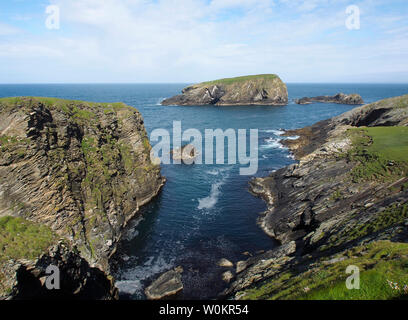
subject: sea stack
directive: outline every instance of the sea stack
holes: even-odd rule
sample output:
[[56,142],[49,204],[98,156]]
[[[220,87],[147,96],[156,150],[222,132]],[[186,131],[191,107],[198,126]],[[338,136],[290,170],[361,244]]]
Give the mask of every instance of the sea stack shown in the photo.
[[182,106],[195,105],[214,105],[223,106],[246,105],[286,105],[288,102],[288,94],[287,87],[277,75],[273,74],[263,74],[259,75],[244,76],[233,78],[228,78],[205,82],[188,86],[182,90],[182,94],[163,100],[161,105],[178,105]]

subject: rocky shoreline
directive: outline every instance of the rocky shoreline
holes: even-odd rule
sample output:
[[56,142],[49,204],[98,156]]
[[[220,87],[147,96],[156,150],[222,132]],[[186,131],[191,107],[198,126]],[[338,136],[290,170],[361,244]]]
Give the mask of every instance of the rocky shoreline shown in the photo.
[[323,103],[333,103],[337,104],[356,105],[360,105],[364,104],[364,101],[360,95],[356,94],[348,94],[338,93],[337,95],[331,96],[306,97],[299,99],[295,99],[295,103],[299,104],[304,105],[310,104],[314,102]]
[[[352,259],[357,265],[369,258],[368,253],[378,248],[392,252],[398,248],[406,248],[404,252],[408,257],[408,231],[406,227],[408,223],[407,205],[408,193],[408,165],[404,159],[405,146],[400,144],[401,134],[408,127],[408,96],[402,96],[359,107],[339,116],[302,129],[288,131],[284,135],[300,137],[296,140],[284,141],[299,162],[281,169],[264,178],[256,178],[250,182],[250,192],[264,199],[269,208],[260,215],[258,222],[262,229],[281,244],[279,248],[261,255],[257,255],[244,262],[245,266],[222,296],[232,297],[236,299],[294,299],[318,296],[328,285],[323,278],[316,282],[311,278],[327,269],[333,279],[341,279],[338,268],[345,261],[350,261],[349,252],[353,250],[361,252],[361,259]],[[382,150],[384,137],[388,138],[386,146],[395,144],[395,156]],[[380,267],[380,260],[370,260],[372,270]],[[303,282],[300,288],[300,278]]]
[[[5,267],[0,271],[0,295],[4,300],[28,295],[27,290],[22,291],[17,270],[26,269],[39,284],[38,292],[47,292],[42,290],[44,273],[42,261],[51,259],[69,274],[68,282],[85,284],[64,292],[65,297],[77,298],[114,299],[118,297],[110,272],[109,259],[113,254],[127,224],[138,212],[140,207],[156,196],[165,182],[160,173],[160,167],[150,162],[151,148],[141,115],[137,110],[121,103],[95,103],[47,98],[20,97],[0,99],[0,136],[1,140],[0,159],[0,224],[13,240],[4,244],[6,249],[0,256],[0,264]],[[106,292],[83,291],[93,285],[98,286],[91,275],[98,272],[98,281],[108,283],[104,286]],[[24,234],[25,230],[45,230],[48,235],[47,239],[31,238],[31,233]],[[9,230],[22,229],[19,237],[15,237]],[[59,238],[66,244],[63,250],[56,246]],[[28,244],[23,243],[24,237],[29,238]],[[6,283],[8,278],[17,280]]]

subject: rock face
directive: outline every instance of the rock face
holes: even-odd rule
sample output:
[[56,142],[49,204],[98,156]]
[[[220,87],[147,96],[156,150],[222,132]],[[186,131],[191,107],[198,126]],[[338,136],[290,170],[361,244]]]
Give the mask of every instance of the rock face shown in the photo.
[[309,97],[305,97],[294,101],[298,104],[310,104],[314,102],[329,103],[343,104],[352,105],[359,105],[364,104],[364,102],[361,96],[357,94],[346,94],[340,93],[333,96],[325,96]]
[[0,99],[0,217],[8,216],[19,217],[48,226],[60,237],[66,239],[78,249],[80,255],[93,267],[109,272],[108,261],[121,237],[121,232],[129,220],[136,215],[140,207],[154,197],[159,191],[165,180],[160,174],[160,167],[150,163],[150,146],[140,113],[135,109],[120,103],[105,104],[63,100],[51,98],[35,98],[25,97]]
[[[301,137],[296,140],[288,140],[284,143],[292,150],[299,162],[279,170],[264,178],[256,178],[250,182],[250,189],[253,194],[263,198],[267,202],[268,208],[259,218],[259,224],[267,234],[280,242],[281,246],[267,254],[273,254],[271,260],[264,255],[258,255],[237,264],[237,277],[225,294],[239,298],[249,297],[254,294],[269,292],[268,298],[274,297],[283,298],[282,292],[286,292],[289,299],[303,293],[290,293],[290,278],[303,279],[309,275],[306,270],[319,270],[325,265],[339,263],[347,258],[346,250],[354,249],[363,255],[370,249],[360,246],[370,243],[374,246],[388,246],[378,241],[408,242],[408,233],[406,227],[408,220],[408,162],[406,144],[400,141],[406,141],[408,134],[408,95],[384,100],[352,110],[342,115],[299,130],[288,131],[285,135]],[[391,153],[383,148],[392,148],[395,152]],[[318,261],[328,258],[323,264]],[[382,139],[387,139],[385,145]],[[374,260],[374,264],[381,260]]]
[[183,289],[183,284],[181,278],[181,273],[183,272],[181,268],[177,268],[167,272],[163,274],[148,287],[146,288],[145,293],[149,300],[159,300],[171,296],[175,295]]
[[246,76],[234,78],[223,79],[192,85],[182,90],[182,94],[162,101],[162,105],[179,105],[183,106],[188,105],[286,105],[288,102],[288,94],[286,86],[277,75],[268,74],[266,75]]
[[[113,278],[107,275],[98,268],[90,267],[87,261],[78,254],[67,244],[61,242],[52,247],[35,261],[9,261],[2,265],[3,268],[2,272],[8,275],[2,286],[9,288],[8,293],[0,298],[7,299],[23,300],[52,299],[71,299],[81,300],[85,299],[112,300],[118,299],[118,291],[114,285]],[[49,275],[46,271],[49,265],[58,267],[60,272],[60,288],[57,290],[48,290],[45,285],[46,278]]]

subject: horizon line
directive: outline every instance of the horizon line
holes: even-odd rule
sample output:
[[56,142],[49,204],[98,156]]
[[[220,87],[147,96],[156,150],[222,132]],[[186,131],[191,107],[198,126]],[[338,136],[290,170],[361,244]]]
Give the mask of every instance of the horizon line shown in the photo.
[[[203,81],[199,82],[30,82],[23,82],[19,83],[19,82],[10,83],[0,82],[0,85],[108,85],[139,84],[183,84],[187,84],[202,83]],[[283,82],[286,84],[384,84],[395,84],[408,85],[408,81],[406,82],[328,82],[330,81],[323,82],[317,81],[319,82],[294,82],[288,81],[290,82]]]

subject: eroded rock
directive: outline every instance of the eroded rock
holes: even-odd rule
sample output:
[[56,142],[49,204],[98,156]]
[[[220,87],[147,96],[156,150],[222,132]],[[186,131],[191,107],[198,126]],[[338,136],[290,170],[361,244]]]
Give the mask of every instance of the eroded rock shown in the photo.
[[145,290],[146,297],[150,300],[158,300],[162,299],[166,297],[172,296],[183,290],[183,286],[181,274],[183,271],[183,269],[179,267],[175,269],[168,271],[163,274],[148,287]]

